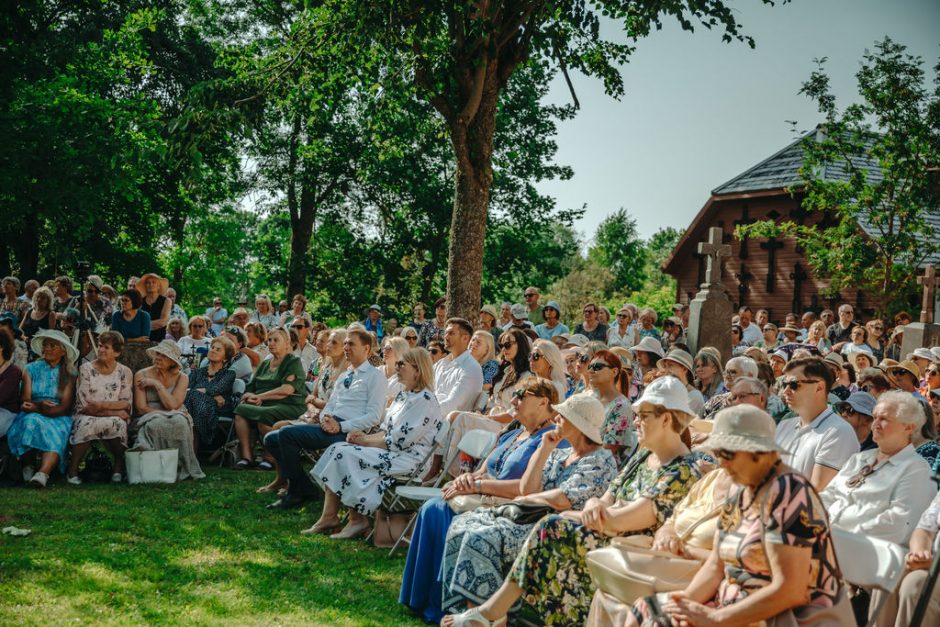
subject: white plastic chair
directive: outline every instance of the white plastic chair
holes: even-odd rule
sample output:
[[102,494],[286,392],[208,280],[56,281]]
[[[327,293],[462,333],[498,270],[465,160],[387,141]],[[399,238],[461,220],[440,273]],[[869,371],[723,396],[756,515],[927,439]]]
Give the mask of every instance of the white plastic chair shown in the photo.
[[886,593],[878,604],[869,614],[872,618],[867,622],[867,627],[871,627],[875,622],[887,595],[893,594],[898,586],[905,567],[906,550],[898,544],[857,533],[833,526],[831,530],[836,556],[846,582],[865,589],[879,589]]
[[[472,430],[465,434],[458,444],[457,451],[447,459],[444,468],[449,468],[459,451],[482,461],[486,458],[495,446],[498,434],[481,430]],[[434,486],[406,485],[395,487],[395,497],[389,506],[388,511],[392,512],[397,505],[405,500],[423,503],[441,495],[442,491],[439,485],[445,473],[442,472]],[[389,558],[405,539],[417,519],[417,512],[414,512],[405,528],[389,552]]]

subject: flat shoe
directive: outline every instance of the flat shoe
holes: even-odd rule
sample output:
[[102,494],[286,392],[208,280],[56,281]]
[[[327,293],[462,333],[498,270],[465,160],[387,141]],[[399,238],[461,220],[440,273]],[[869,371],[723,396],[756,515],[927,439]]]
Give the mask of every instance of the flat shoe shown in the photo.
[[353,539],[361,537],[368,534],[372,526],[367,522],[363,523],[363,524],[352,527],[351,525],[347,525],[343,530],[330,536],[333,539]]
[[299,508],[303,506],[310,498],[297,497],[288,495],[286,495],[278,500],[266,506],[267,509],[275,510],[276,509],[283,509],[283,510]]
[[270,485],[266,485],[258,488],[255,492],[260,494],[265,493],[278,492],[278,496],[284,496],[280,492],[281,488],[275,488]]
[[[495,621],[491,621],[482,615],[478,607],[474,607],[462,613],[449,616],[454,620],[451,624],[454,627],[471,627],[475,625],[480,625],[483,627],[493,627],[506,624],[506,616]],[[442,619],[441,625],[445,625]]]
[[302,535],[321,534],[326,534],[340,527],[340,522],[336,523],[324,524],[317,523],[307,529],[305,529],[300,532]]
[[234,469],[245,470],[254,467],[254,462],[248,459],[242,458],[237,461],[234,465]]
[[274,467],[272,463],[266,460],[262,460],[254,466],[259,470],[268,471],[274,470]]

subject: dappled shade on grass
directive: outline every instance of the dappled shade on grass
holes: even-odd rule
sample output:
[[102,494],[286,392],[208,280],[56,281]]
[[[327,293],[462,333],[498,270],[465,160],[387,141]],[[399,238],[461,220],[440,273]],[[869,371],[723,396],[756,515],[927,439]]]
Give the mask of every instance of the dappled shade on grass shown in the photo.
[[212,469],[204,481],[165,486],[57,485],[41,491],[13,488],[0,489],[0,519],[4,524],[33,529],[28,538],[0,537],[0,624],[47,624],[75,620],[99,623],[192,623],[378,625],[419,625],[396,601],[403,561],[362,542],[338,542],[323,536],[300,536],[299,531],[314,522],[321,503],[315,503],[300,511],[270,512],[263,508],[273,497],[254,493],[255,488],[270,479],[270,474]]

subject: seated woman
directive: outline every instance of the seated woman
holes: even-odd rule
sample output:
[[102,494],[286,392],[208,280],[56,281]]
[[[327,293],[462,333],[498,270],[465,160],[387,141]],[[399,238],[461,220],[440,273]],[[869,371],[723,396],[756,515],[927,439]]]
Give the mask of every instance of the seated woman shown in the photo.
[[[639,624],[663,613],[676,624],[702,625],[723,624],[756,624],[792,612],[789,623],[812,624],[854,625],[854,619],[837,564],[825,507],[807,478],[782,463],[775,439],[775,425],[768,413],[749,405],[739,405],[718,412],[707,446],[739,487],[734,491],[720,514],[715,546],[707,560],[688,586],[680,592],[644,598],[635,604],[627,625]],[[813,617],[822,614],[828,620],[824,623],[813,623]]]
[[[913,617],[934,559],[937,546],[936,540],[940,526],[940,493],[936,494],[928,508],[923,513],[911,538],[910,547],[905,559],[905,569],[897,591],[884,606],[878,625],[894,625],[894,627],[908,627],[913,624]],[[921,625],[940,625],[940,586],[934,586]]]
[[228,362],[228,368],[235,373],[236,378],[243,380],[247,383],[252,377],[254,369],[251,364],[251,360],[243,351],[247,343],[247,334],[243,328],[236,326],[228,326],[222,335],[234,344],[234,354]]
[[724,377],[723,368],[720,360],[711,350],[700,350],[695,358],[694,364],[695,386],[701,393],[706,403],[714,396],[728,391],[723,384]]
[[464,474],[444,485],[442,497],[433,499],[424,504],[418,514],[409,546],[399,601],[417,612],[427,621],[438,622],[443,615],[441,608],[442,590],[439,576],[447,530],[456,514],[448,503],[459,495],[483,495],[510,498],[520,495],[519,484],[531,457],[540,444],[543,436],[555,428],[553,406],[559,402],[557,392],[551,381],[530,377],[521,383],[512,399],[515,416],[521,426],[507,432],[500,437],[496,447],[477,471]]
[[568,386],[564,363],[563,363],[560,350],[556,344],[549,340],[537,339],[532,344],[532,350],[529,355],[529,370],[533,375],[550,380],[554,383],[560,399],[565,399],[568,395]]
[[[706,562],[713,549],[719,514],[734,486],[729,473],[719,468],[710,471],[692,486],[685,498],[676,505],[670,518],[659,528],[654,537],[636,536],[630,539],[640,546],[670,553],[678,557]],[[632,611],[632,606],[598,589],[594,596],[586,626],[591,627],[611,627],[625,624],[627,617]],[[637,600],[623,599],[631,602]]]
[[534,606],[545,625],[584,624],[594,591],[585,559],[588,550],[606,545],[611,536],[631,534],[652,535],[672,515],[673,509],[685,496],[700,475],[695,458],[683,437],[692,416],[684,386],[673,377],[665,376],[651,382],[635,405],[635,421],[640,449],[600,499],[589,499],[582,511],[571,511],[545,517],[536,524],[516,558],[509,575],[494,595],[480,606],[458,615],[445,617],[441,625],[493,624],[500,621],[520,598]]
[[[618,471],[612,454],[601,445],[604,409],[599,400],[589,394],[578,394],[552,408],[557,414],[558,428],[546,434],[530,460],[519,486],[519,494],[513,502],[546,506],[554,511],[579,510],[589,498],[601,496]],[[535,523],[521,524],[497,515],[493,509],[481,508],[456,516],[448,531],[443,560],[443,611],[453,613],[483,602],[496,591]],[[562,450],[557,446],[564,439],[571,447]]]
[[488,394],[492,389],[493,385],[493,381],[499,369],[499,363],[495,358],[495,342],[493,336],[489,331],[481,330],[476,330],[473,335],[467,348],[476,361],[480,364],[483,374],[483,391]]
[[630,381],[622,368],[621,359],[609,350],[601,350],[596,353],[587,367],[593,393],[605,406],[605,419],[602,431],[602,442],[607,450],[614,454],[618,462],[623,461],[633,453],[637,443],[636,433],[633,427],[633,411],[628,398]]
[[409,326],[405,326],[401,331],[400,336],[405,339],[411,349],[418,345],[418,331],[413,327]]
[[20,409],[20,387],[22,376],[22,370],[12,361],[15,348],[15,341],[13,335],[8,328],[0,326],[0,438],[4,437]]
[[166,339],[169,339],[177,342],[187,334],[184,328],[182,319],[177,317],[171,317],[167,325]]
[[204,354],[208,350],[211,338],[208,334],[210,323],[207,317],[199,315],[194,315],[189,319],[188,326],[188,334],[176,340],[181,352],[182,356],[198,366],[202,359],[196,352]]
[[159,344],[146,350],[154,365],[137,372],[134,377],[134,407],[138,417],[131,422],[131,433],[136,435],[135,448],[146,450],[178,449],[177,481],[189,478],[200,479],[205,477],[194,452],[192,419],[184,404],[188,383],[188,377],[181,372],[182,364],[179,346],[171,340],[162,340]]
[[278,327],[279,317],[270,298],[264,294],[260,294],[256,296],[255,309],[250,315],[249,322],[254,322],[262,324],[265,328],[269,329]]
[[231,415],[233,408],[232,388],[236,377],[236,372],[228,366],[236,353],[235,345],[227,336],[212,339],[208,353],[206,365],[194,369],[190,372],[188,388],[184,403],[193,421],[194,431],[194,450],[198,453],[200,441],[212,443],[218,424],[218,417]]
[[443,343],[438,340],[433,340],[426,345],[432,360],[432,363],[436,364],[439,361],[448,355],[448,351],[444,347]]
[[258,322],[249,322],[245,328],[247,343],[240,351],[247,356],[253,369],[255,369],[260,362],[268,357],[271,354],[266,345],[268,333],[267,328],[262,324]]
[[51,330],[57,327],[57,316],[53,309],[54,294],[48,287],[39,287],[33,294],[30,307],[24,315],[20,324],[23,334],[28,339],[33,337],[42,330]]
[[21,459],[24,480],[34,487],[44,488],[57,464],[61,472],[65,471],[68,439],[72,426],[71,408],[73,403],[76,373],[73,364],[78,358],[78,351],[60,330],[41,330],[31,339],[31,350],[42,358],[28,364],[23,372],[20,413],[16,417],[7,432],[8,444],[11,453]]
[[70,440],[72,448],[67,478],[68,483],[79,486],[82,482],[78,474],[79,466],[94,442],[101,441],[113,458],[112,482],[117,483],[123,481],[124,467],[124,452],[128,446],[127,428],[131,417],[132,405],[133,374],[128,367],[116,361],[123,349],[124,341],[119,332],[105,331],[98,338],[97,358],[80,366],[76,405]]
[[306,533],[324,533],[337,527],[340,522],[338,513],[341,502],[349,508],[349,522],[342,531],[331,536],[338,539],[351,539],[366,534],[370,527],[368,519],[381,504],[383,494],[394,481],[394,477],[412,473],[425,458],[442,426],[439,404],[434,393],[433,371],[429,355],[424,348],[408,348],[397,360],[395,366],[402,388],[387,411],[380,430],[370,436],[358,430],[348,433],[346,442],[333,444],[325,452],[310,473],[325,491],[325,502],[320,518]]
[[386,337],[383,342],[382,357],[384,364],[384,374],[387,380],[387,387],[385,397],[387,406],[391,404],[397,397],[399,392],[403,390],[402,384],[399,379],[397,369],[397,363],[401,358],[410,348],[405,340],[399,337]]
[[682,349],[672,349],[660,362],[660,368],[679,379],[685,386],[689,395],[690,406],[696,416],[701,417],[704,412],[705,402],[704,395],[694,386],[694,363],[690,354]]
[[305,311],[307,300],[302,294],[299,293],[294,295],[291,304],[291,309],[281,314],[277,326],[282,327],[286,327],[290,321],[299,317],[307,321],[308,326],[312,326],[312,320],[309,313]]
[[111,323],[111,330],[120,333],[126,342],[150,342],[151,325],[150,316],[146,311],[141,310],[142,298],[141,294],[135,289],[124,290],[119,300],[121,310],[113,313]]
[[[235,411],[235,429],[238,437],[241,457],[234,467],[244,469],[254,467],[251,433],[252,425],[257,424],[261,437],[272,430],[272,425],[281,420],[292,420],[298,418],[305,410],[303,400],[305,396],[304,370],[299,357],[291,354],[290,335],[283,329],[274,329],[269,333],[268,346],[272,356],[259,364],[254,376],[248,384],[245,393]],[[273,469],[271,462],[264,460],[260,466],[265,469]]]

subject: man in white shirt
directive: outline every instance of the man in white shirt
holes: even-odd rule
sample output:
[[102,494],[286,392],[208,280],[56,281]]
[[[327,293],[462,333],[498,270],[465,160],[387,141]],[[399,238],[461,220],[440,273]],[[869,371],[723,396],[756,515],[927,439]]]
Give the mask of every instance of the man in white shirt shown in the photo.
[[739,323],[742,329],[742,340],[750,346],[754,346],[755,344],[763,339],[762,330],[757,324],[751,324],[752,313],[750,307],[744,306],[739,309]]
[[309,369],[312,363],[320,357],[315,348],[309,341],[309,337],[311,326],[310,321],[305,317],[299,316],[293,318],[289,326],[298,336],[297,348],[292,353],[299,358],[300,358],[305,372]]
[[[287,483],[288,493],[278,501],[268,505],[268,509],[289,509],[297,507],[316,496],[316,487],[302,467],[301,450],[321,450],[334,443],[346,441],[346,435],[353,431],[368,431],[380,423],[384,410],[387,384],[384,374],[369,363],[372,341],[370,334],[360,327],[348,329],[343,349],[349,365],[345,372],[339,374],[331,396],[320,413],[307,424],[291,425],[269,433],[264,437],[264,444],[277,461],[280,475]],[[276,479],[269,487],[273,491],[284,486]]]
[[798,416],[781,421],[777,427],[776,443],[787,452],[783,456],[785,463],[804,474],[818,491],[822,491],[836,475],[850,457],[859,452],[859,443],[851,425],[833,411],[827,403],[827,395],[834,382],[832,372],[820,358],[804,358],[790,361],[785,368],[781,383],[781,398]]
[[863,451],[851,457],[845,465],[820,495],[827,508],[831,523],[844,529],[904,545],[908,543],[922,513],[926,509],[937,492],[928,463],[916,453],[911,436],[924,425],[925,416],[918,402],[909,394],[892,390],[881,396],[873,412],[872,435],[877,448]]
[[[467,411],[472,410],[483,386],[483,377],[481,365],[473,357],[467,348],[474,331],[472,326],[467,320],[460,318],[447,319],[443,340],[448,355],[437,362],[434,367],[435,393],[440,406],[442,418],[455,411]],[[433,456],[431,468],[424,479],[430,479],[439,473],[443,464],[443,453],[437,453]]]

